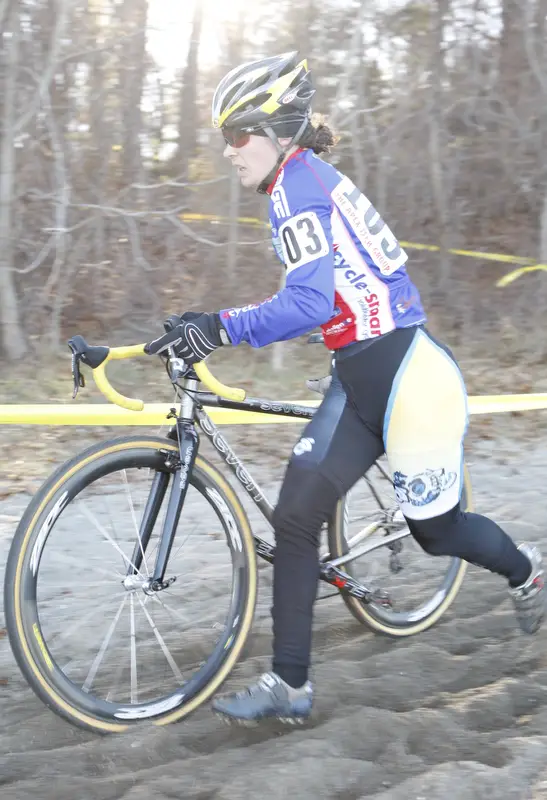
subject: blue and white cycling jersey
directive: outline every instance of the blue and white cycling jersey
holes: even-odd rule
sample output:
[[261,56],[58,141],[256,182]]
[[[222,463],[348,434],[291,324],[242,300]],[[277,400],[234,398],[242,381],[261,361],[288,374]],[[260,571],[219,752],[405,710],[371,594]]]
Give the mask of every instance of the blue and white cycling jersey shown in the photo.
[[286,267],[286,283],[283,289],[260,304],[222,310],[219,315],[234,345],[244,341],[255,347],[293,338],[321,326],[326,346],[333,351],[354,342],[382,335],[396,328],[413,326],[424,323],[426,319],[418,291],[408,276],[405,266],[408,256],[371,203],[349,179],[309,150],[300,149],[286,162],[270,188],[270,219],[273,245],[279,258]]

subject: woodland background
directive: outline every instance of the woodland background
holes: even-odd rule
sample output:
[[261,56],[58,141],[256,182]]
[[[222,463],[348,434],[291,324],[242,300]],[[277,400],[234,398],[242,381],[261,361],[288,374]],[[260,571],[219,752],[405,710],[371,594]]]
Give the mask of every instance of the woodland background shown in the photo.
[[[434,2],[392,2],[377,0],[256,0],[252,4],[231,0],[185,0],[175,18],[169,17],[180,4],[166,0],[0,0],[0,363],[8,397],[30,362],[35,375],[61,356],[66,370],[66,339],[77,332],[112,345],[140,341],[160,330],[165,315],[190,308],[210,310],[265,298],[279,286],[282,272],[269,244],[267,227],[238,222],[237,217],[267,218],[264,198],[241,191],[222,156],[222,137],[210,128],[210,102],[217,80],[237,62],[295,48],[308,57],[318,88],[314,110],[324,114],[342,138],[329,158],[364,190],[400,240],[440,245],[441,253],[409,249],[409,270],[426,303],[432,331],[455,349],[476,388],[489,393],[509,374],[511,392],[541,385],[546,356],[547,273],[534,271],[501,290],[495,284],[511,265],[450,255],[450,247],[513,254],[547,263],[547,0],[438,0]],[[258,350],[223,354],[225,377],[236,364],[242,378],[271,371],[289,373],[298,364],[318,361],[318,347],[303,347],[303,340]],[[176,44],[166,64],[162,44],[167,31]],[[183,215],[215,215],[216,222]]]

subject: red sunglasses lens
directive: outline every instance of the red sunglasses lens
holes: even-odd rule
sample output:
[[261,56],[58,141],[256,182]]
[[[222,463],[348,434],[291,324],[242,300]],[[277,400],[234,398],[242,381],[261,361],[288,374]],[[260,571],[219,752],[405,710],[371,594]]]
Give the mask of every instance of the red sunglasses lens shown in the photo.
[[240,148],[245,146],[249,142],[250,138],[250,134],[238,131],[237,130],[223,129],[223,133],[224,141],[229,145],[235,148]]

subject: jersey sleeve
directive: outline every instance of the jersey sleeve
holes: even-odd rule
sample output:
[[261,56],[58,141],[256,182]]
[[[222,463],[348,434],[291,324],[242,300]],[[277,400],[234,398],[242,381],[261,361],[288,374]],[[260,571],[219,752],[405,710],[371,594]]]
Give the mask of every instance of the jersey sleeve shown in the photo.
[[283,289],[259,304],[236,308],[225,309],[220,312],[220,318],[234,346],[244,341],[255,347],[261,347],[276,341],[288,340],[308,332],[332,318],[335,301],[334,256],[331,223],[332,200],[318,186],[316,191],[307,191],[292,215],[278,228],[278,237],[286,270],[286,281]]

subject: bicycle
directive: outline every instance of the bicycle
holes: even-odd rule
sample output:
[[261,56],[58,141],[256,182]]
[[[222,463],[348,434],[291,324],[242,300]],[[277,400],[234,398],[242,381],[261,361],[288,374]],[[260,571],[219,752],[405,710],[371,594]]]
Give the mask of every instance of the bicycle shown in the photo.
[[[273,564],[275,547],[253,533],[240,498],[218,469],[199,453],[199,427],[269,524],[274,508],[204,409],[220,407],[309,420],[317,410],[314,406],[246,397],[245,391],[220,384],[203,361],[190,368],[170,350],[163,360],[178,401],[167,417],[173,420],[166,435],[123,435],[89,447],[60,466],[36,492],[17,527],[7,561],[4,591],[6,623],[12,651],[29,686],[48,707],[69,722],[97,733],[122,733],[142,722],[163,725],[180,721],[205,703],[223,685],[241,656],[253,623],[257,593],[257,556]],[[377,633],[395,637],[415,636],[434,625],[454,601],[465,574],[466,563],[457,559],[433,559],[418,548],[418,580],[404,585],[401,598],[370,577],[373,555],[386,554],[390,582],[406,568],[402,561],[403,539],[410,548],[414,542],[397,505],[388,472],[380,459],[362,479],[368,490],[365,513],[356,518],[368,522],[352,535],[348,495],[341,500],[326,528],[327,551],[320,555],[320,581],[334,587],[356,619]],[[85,383],[80,364],[90,367],[95,382],[107,399],[127,409],[142,410],[144,402],[118,394],[104,372],[109,361],[144,355],[144,345],[115,348],[88,345],[80,335],[70,339],[75,396]],[[122,526],[122,538],[111,534],[112,508],[120,506],[115,483],[118,479],[128,506],[128,522]],[[430,597],[424,595],[424,586],[434,564],[444,570]],[[195,622],[182,639],[181,627],[188,609],[198,614],[197,635]],[[354,564],[364,556],[370,573],[366,583],[358,579]],[[95,642],[92,621],[105,618],[107,632]],[[471,496],[467,469],[461,507],[470,508]],[[143,478],[143,493],[139,516],[133,489]],[[174,569],[176,558],[190,539],[198,545],[184,551],[182,568]],[[228,602],[220,622],[211,620],[223,597]],[[128,643],[120,649],[111,646],[116,632]],[[61,612],[61,620],[47,621],[49,608]],[[118,565],[107,568],[105,557],[113,551]],[[218,566],[220,555],[227,556],[232,570]],[[181,670],[180,663],[189,652],[194,662]],[[82,608],[82,589],[84,618],[74,621],[71,616]],[[213,602],[205,602],[205,589],[212,590]],[[120,590],[105,601],[106,588]],[[146,656],[138,667],[137,652]],[[389,503],[385,498],[382,486],[388,487]],[[170,688],[162,688],[166,674]],[[76,537],[77,552],[70,554]],[[200,581],[205,564],[206,582]],[[129,687],[119,688],[125,678]]]

